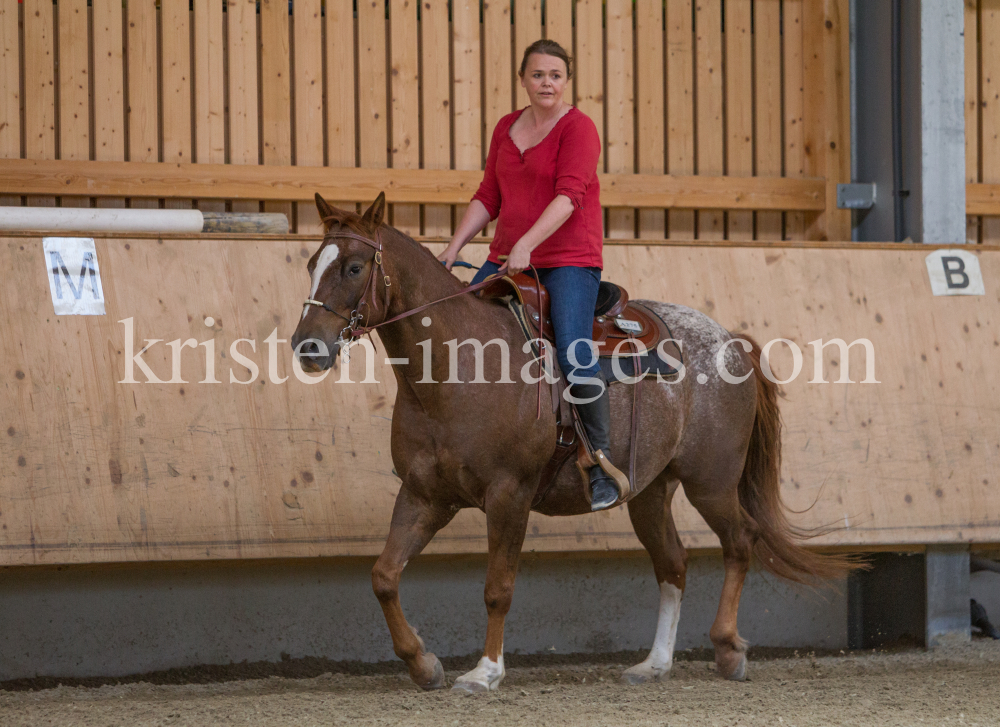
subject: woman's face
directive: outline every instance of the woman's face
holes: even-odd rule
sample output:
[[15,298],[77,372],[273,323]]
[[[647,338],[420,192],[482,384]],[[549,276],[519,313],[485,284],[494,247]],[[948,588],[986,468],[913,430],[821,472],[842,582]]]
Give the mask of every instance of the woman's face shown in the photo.
[[548,109],[560,105],[567,80],[567,67],[563,60],[554,56],[540,53],[532,53],[528,59],[524,73],[521,79],[521,84],[527,92],[532,106]]

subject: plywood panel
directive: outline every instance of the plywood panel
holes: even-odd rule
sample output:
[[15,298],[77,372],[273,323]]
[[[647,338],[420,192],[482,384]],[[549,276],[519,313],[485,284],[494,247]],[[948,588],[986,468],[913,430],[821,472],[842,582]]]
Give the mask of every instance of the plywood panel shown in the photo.
[[[323,56],[321,4],[320,0],[300,0],[295,5],[292,19],[294,58],[295,150],[295,164],[299,166],[313,166],[320,167],[324,166],[323,109]],[[305,202],[296,205],[296,232],[310,234],[321,233],[323,229],[315,203]],[[349,73],[353,77],[353,63],[351,69],[338,69],[337,73]]]
[[[24,77],[25,159],[56,159],[56,133],[54,28],[53,6],[41,2],[29,7],[24,14]],[[28,206],[55,206],[55,197],[27,197]]]
[[[784,68],[784,80],[783,91],[785,119],[784,124],[785,165],[784,174],[789,177],[798,178],[806,176],[805,166],[803,109],[804,99],[802,7],[803,0],[783,0],[782,48]],[[785,240],[804,240],[806,223],[805,215],[799,212],[787,212],[785,216]]]
[[[481,170],[485,161],[481,109],[482,80],[480,72],[480,38],[479,3],[472,0],[452,0],[453,59],[454,144],[455,170]],[[457,205],[455,211],[457,225],[468,205]],[[470,190],[467,199],[471,198],[474,191]]]
[[[994,184],[1000,183],[1000,5],[991,2],[983,4],[980,17],[981,27],[981,88],[982,98],[981,125],[981,156],[982,182]],[[984,244],[1000,244],[1000,217],[984,217],[982,227],[982,240]]]
[[[92,7],[93,61],[92,65],[94,97],[93,111],[94,117],[94,159],[100,161],[125,161],[125,131],[123,45],[124,32],[122,4],[114,2],[98,3]],[[97,200],[97,207],[124,207],[124,198],[105,198]]]
[[[261,100],[262,160],[264,165],[287,165],[292,163],[291,123],[292,101],[289,7],[287,0],[261,0],[260,6]],[[291,224],[293,220],[292,205],[285,202],[264,201],[264,211],[285,214]]]
[[[54,317],[39,237],[0,237],[0,265],[13,274],[0,292],[0,417],[0,524],[0,562],[6,564],[375,554],[381,549],[397,487],[387,446],[395,390],[392,375],[377,356],[375,384],[325,382],[309,386],[295,379],[287,339],[295,325],[305,284],[303,257],[319,240],[113,238],[96,242],[108,315]],[[743,330],[763,342],[783,336],[804,349],[803,374],[784,387],[784,495],[798,525],[844,524],[816,544],[861,546],[940,542],[998,542],[1000,455],[994,435],[1000,425],[1000,379],[981,352],[993,349],[999,311],[1000,249],[977,248],[989,295],[937,298],[930,293],[922,246],[742,246],[691,244],[609,244],[605,250],[606,276],[627,286],[634,298],[669,299],[707,312],[728,328]],[[524,547],[541,551],[638,548],[623,508],[582,518],[533,518]],[[878,384],[812,383],[815,360],[808,340],[870,339]],[[486,548],[481,518],[466,510],[432,544],[429,552],[479,552]],[[185,383],[123,384],[127,329],[134,333],[134,352],[148,339],[163,339],[141,357],[161,380],[174,374]],[[716,547],[717,541],[680,494],[674,513],[682,539],[688,547]],[[860,345],[853,347],[849,362],[827,347],[822,364],[830,382],[844,369],[857,382],[866,376]],[[259,368],[254,383],[243,385],[251,373],[230,354],[234,341],[243,338],[238,350]],[[776,374],[787,377],[791,358],[779,344],[770,354]],[[182,352],[178,371],[164,340],[200,343]],[[59,352],[24,341],[64,340]],[[481,260],[486,246],[471,245],[468,257]],[[207,384],[206,355],[219,382]],[[655,271],[673,270],[668,281]]]
[[[87,0],[65,0],[57,6],[58,17],[59,73],[59,151],[61,159],[74,160],[89,160],[91,149],[90,120],[90,61]],[[90,199],[86,197],[62,197],[60,204],[64,207],[90,207]]]
[[[689,175],[695,173],[695,155],[693,47],[692,8],[691,0],[668,0],[666,8],[667,46],[667,147],[668,174],[676,175]],[[691,239],[695,237],[693,211],[681,210],[671,210],[668,215],[668,236],[672,239]]]
[[[664,53],[663,4],[657,0],[637,0],[635,8],[636,18],[636,41],[640,61],[636,64],[637,110],[637,146],[638,172],[646,174],[662,174],[666,172],[664,121],[665,116],[664,87]],[[666,212],[662,210],[639,210],[638,215],[638,237],[645,239],[663,239],[666,234]]]
[[[530,104],[526,91],[521,86],[517,72],[520,67],[525,49],[532,43],[542,38],[542,0],[522,0],[514,3],[514,50],[513,54],[514,66],[514,72],[513,81],[516,93],[515,108],[522,108]],[[571,96],[565,100],[570,101]]]
[[[782,172],[782,94],[781,11],[780,0],[756,0],[754,7],[754,98],[755,120],[754,169],[755,175],[768,176],[780,176]],[[776,241],[782,239],[782,212],[757,212],[755,239]]]
[[[128,130],[128,157],[129,161],[148,162],[159,161],[158,47],[157,40],[157,0],[130,0],[126,7],[127,68],[128,97],[126,106]],[[135,208],[159,208],[158,200],[145,198],[131,198],[130,205]]]
[[[390,4],[390,78],[392,121],[391,168],[417,169],[420,165],[420,117],[417,0],[396,0]],[[420,233],[420,205],[392,205],[390,210],[392,225],[412,236]]]
[[[606,55],[607,71],[607,92],[606,166],[609,173],[635,173],[634,123],[635,125],[633,66],[633,0],[608,0],[606,25],[607,47]],[[628,208],[612,208],[607,210],[608,238],[630,239],[635,237],[635,210]]]
[[[161,111],[164,161],[191,162],[193,157],[192,115],[191,14],[188,3],[183,0],[161,0],[161,30],[162,106]],[[167,208],[192,208],[192,200],[168,200],[164,203]]]
[[[450,64],[442,61],[450,58],[449,41],[449,5],[447,0],[424,0],[421,22],[421,49],[423,62],[421,112],[423,120],[423,167],[427,169],[449,169],[451,162],[451,113]],[[424,209],[424,234],[429,236],[446,237],[451,236],[451,223],[452,208],[447,205],[426,205]]]
[[[355,83],[355,20],[352,0],[329,0],[326,4],[326,54],[327,106],[326,110],[327,128],[327,165],[334,167],[354,167],[357,163],[357,152],[355,114],[357,107]],[[356,205],[331,199],[331,203],[337,206],[354,208]]]
[[[557,42],[564,48],[571,57],[575,57],[573,14],[573,6],[574,0],[549,0],[545,4],[545,18],[544,37]],[[576,104],[575,87],[574,78],[568,80],[564,94],[564,100],[568,103]]]
[[[726,174],[737,177],[750,177],[753,171],[753,105],[752,7],[751,0],[728,0],[724,6],[725,19],[726,87]],[[728,240],[745,241],[753,238],[753,212],[730,212],[728,216]]]
[[[227,10],[228,40],[229,159],[229,163],[239,165],[258,165],[261,160],[259,144],[258,124],[257,21],[256,0],[228,0]],[[255,202],[233,202],[232,211],[254,212],[259,211],[259,204]]]
[[[696,150],[697,162],[697,174],[702,175],[722,175],[725,171],[724,82],[722,16],[722,4],[718,2],[702,2],[696,4],[695,12],[696,35],[697,125],[698,141]],[[697,236],[703,240],[722,240],[725,236],[725,212],[708,210],[697,212]]]

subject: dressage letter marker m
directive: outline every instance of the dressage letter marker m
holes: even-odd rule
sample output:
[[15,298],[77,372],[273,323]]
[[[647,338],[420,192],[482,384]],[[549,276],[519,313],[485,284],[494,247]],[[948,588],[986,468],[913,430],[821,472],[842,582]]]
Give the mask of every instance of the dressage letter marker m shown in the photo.
[[90,238],[66,238],[48,237],[43,239],[44,256],[55,315],[105,315],[104,299],[94,240]]
[[938,296],[969,295],[985,295],[985,289],[980,267],[978,256],[969,252],[957,250],[936,250],[925,258],[933,295]]

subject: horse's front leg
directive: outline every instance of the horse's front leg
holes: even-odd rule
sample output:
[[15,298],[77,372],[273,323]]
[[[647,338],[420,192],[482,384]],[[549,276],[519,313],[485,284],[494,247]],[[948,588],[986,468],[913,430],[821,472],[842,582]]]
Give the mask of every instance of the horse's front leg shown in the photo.
[[392,638],[395,653],[407,664],[411,678],[422,689],[440,689],[444,684],[444,672],[435,654],[426,652],[423,642],[404,617],[398,595],[398,587],[402,571],[410,559],[420,553],[437,531],[446,525],[454,516],[455,510],[423,501],[408,490],[404,484],[397,495],[386,545],[372,572],[373,589],[382,607]]
[[471,692],[495,691],[504,677],[503,652],[504,621],[511,605],[519,557],[527,525],[531,501],[535,488],[513,481],[495,485],[487,492],[485,504],[488,535],[488,564],[484,596],[488,615],[487,631],[484,654],[476,668],[456,680],[453,689]]

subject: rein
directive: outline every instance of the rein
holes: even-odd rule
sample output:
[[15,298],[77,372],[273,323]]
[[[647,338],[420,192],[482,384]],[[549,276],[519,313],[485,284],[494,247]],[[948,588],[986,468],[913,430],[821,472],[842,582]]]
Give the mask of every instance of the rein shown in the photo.
[[[371,333],[378,328],[414,315],[444,301],[477,291],[494,282],[496,278],[492,276],[476,284],[467,286],[461,290],[404,312],[391,318],[372,325],[358,325],[366,316],[361,312],[365,306],[377,311],[378,305],[376,298],[376,267],[383,281],[385,291],[384,304],[386,315],[388,311],[391,282],[385,271],[383,262],[384,258],[380,230],[376,229],[374,241],[351,231],[340,231],[324,236],[324,241],[342,238],[354,239],[367,245],[375,250],[374,260],[366,286],[355,308],[347,318],[322,301],[307,298],[302,305],[314,305],[342,318],[348,322],[347,326],[341,330],[338,340],[343,341],[346,333],[348,338],[352,340]],[[536,418],[540,418],[541,408],[541,383],[545,376],[539,377]],[[538,299],[541,300],[541,286],[536,269],[532,264],[531,269],[534,274]],[[539,337],[544,343],[544,318],[540,315],[539,330]],[[333,218],[324,218],[323,222],[333,221]],[[540,360],[540,366],[544,366],[544,362]]]

